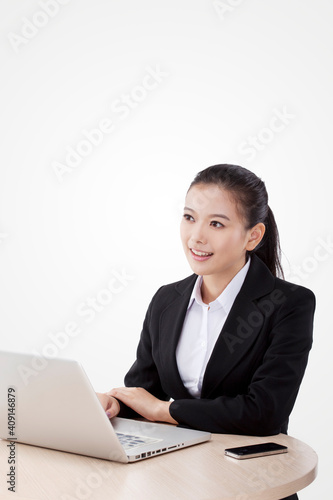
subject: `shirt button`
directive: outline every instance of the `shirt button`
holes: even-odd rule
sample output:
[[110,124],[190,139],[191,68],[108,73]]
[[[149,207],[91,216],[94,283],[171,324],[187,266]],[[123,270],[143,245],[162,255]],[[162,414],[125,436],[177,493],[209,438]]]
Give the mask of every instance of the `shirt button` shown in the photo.
[[207,344],[203,341],[201,344],[201,347],[205,347],[206,345]]

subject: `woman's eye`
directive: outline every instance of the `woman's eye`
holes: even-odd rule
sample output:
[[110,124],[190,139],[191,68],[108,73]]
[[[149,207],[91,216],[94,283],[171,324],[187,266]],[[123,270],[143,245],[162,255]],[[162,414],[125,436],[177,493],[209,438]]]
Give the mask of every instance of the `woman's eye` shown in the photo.
[[225,227],[223,224],[217,221],[212,221],[211,224],[212,226],[217,228],[224,227]]
[[192,216],[188,214],[184,214],[183,216],[185,220],[190,221],[194,221],[193,217]]

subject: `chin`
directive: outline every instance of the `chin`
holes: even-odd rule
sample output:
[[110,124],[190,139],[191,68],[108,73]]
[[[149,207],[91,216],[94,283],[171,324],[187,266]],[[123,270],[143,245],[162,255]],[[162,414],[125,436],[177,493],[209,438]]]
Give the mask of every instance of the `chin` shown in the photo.
[[205,275],[214,274],[214,271],[207,266],[202,265],[204,264],[198,263],[199,264],[195,263],[189,261],[189,264],[193,272],[198,275]]

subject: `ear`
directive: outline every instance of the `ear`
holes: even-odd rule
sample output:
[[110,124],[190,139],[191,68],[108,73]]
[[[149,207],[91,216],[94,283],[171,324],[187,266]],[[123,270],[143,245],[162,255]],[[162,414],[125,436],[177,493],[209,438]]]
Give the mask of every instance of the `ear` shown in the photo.
[[246,250],[250,251],[255,249],[262,239],[265,233],[266,228],[264,224],[262,223],[258,223],[258,224],[253,227],[253,228],[249,230],[249,234],[248,241],[246,246]]

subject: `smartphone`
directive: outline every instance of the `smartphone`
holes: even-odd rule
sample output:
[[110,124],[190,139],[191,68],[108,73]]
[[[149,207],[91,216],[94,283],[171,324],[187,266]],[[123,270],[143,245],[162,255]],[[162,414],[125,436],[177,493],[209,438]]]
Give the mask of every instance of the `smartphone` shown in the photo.
[[288,447],[273,442],[264,443],[253,445],[225,449],[225,455],[238,459],[244,459],[258,457],[263,456],[267,456],[280,453],[285,453],[288,451]]

